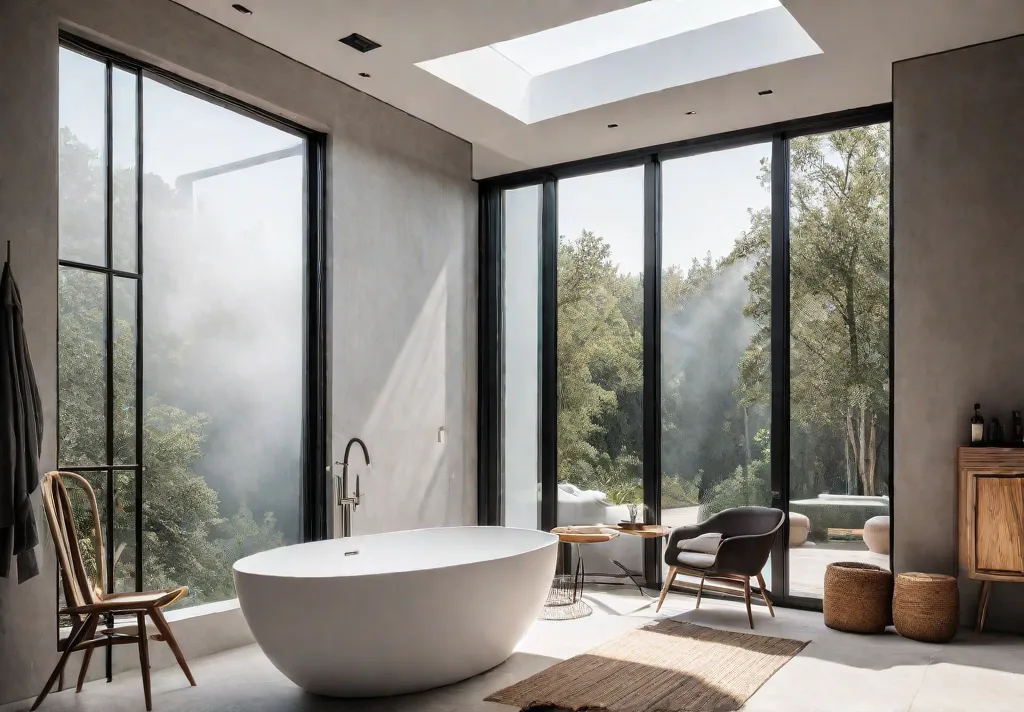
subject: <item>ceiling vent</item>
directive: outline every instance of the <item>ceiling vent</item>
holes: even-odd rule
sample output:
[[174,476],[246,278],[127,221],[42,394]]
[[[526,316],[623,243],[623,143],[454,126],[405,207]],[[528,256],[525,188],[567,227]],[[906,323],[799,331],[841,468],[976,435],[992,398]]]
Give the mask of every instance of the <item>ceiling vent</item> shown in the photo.
[[366,53],[382,46],[378,43],[357,33],[353,33],[341,39],[338,41],[360,52]]

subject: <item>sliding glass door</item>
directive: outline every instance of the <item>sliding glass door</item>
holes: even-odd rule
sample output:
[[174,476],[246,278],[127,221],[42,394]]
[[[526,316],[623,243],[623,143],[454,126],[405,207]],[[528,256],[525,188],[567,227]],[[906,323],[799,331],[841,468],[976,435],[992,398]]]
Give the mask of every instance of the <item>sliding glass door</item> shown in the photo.
[[[789,517],[762,572],[772,594],[786,604],[819,607],[825,565],[848,558],[889,567],[891,460],[890,396],[889,107],[877,107],[785,126],[691,142],[594,162],[554,167],[482,184],[482,205],[501,219],[483,222],[481,294],[498,296],[482,300],[481,461],[482,522],[535,526],[618,523],[635,503],[644,520],[674,526],[698,523],[725,509],[751,505],[781,508]],[[655,587],[662,581],[661,541],[652,539],[621,555]],[[501,462],[487,454],[493,441],[505,448]],[[504,360],[490,360],[487,345],[499,347]],[[506,502],[503,509],[487,505],[489,496]],[[492,428],[500,412],[501,438]]]
[[791,524],[788,594],[795,597],[821,598],[825,567],[833,561],[859,561],[889,568],[890,462],[889,344],[890,336],[889,125],[884,123],[798,137],[789,141],[789,453],[788,484]]
[[[759,144],[669,160],[662,164],[663,205],[662,209],[661,362],[662,467],[661,472],[661,523],[674,527],[701,522],[724,509],[748,505],[771,506],[771,372],[770,368],[771,242],[770,143]],[[770,566],[764,576],[770,582]]]

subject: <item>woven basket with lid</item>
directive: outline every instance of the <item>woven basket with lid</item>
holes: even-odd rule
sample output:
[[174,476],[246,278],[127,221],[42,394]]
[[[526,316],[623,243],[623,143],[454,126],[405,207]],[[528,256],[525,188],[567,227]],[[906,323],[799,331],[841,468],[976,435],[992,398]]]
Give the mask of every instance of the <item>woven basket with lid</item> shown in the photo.
[[924,642],[945,643],[953,639],[959,625],[959,594],[956,577],[923,573],[902,573],[897,575],[893,603],[893,619],[897,632],[904,637]]
[[838,562],[827,565],[824,580],[823,613],[826,626],[841,631],[860,633],[882,633],[891,622],[893,582],[892,573],[877,566],[856,562]]

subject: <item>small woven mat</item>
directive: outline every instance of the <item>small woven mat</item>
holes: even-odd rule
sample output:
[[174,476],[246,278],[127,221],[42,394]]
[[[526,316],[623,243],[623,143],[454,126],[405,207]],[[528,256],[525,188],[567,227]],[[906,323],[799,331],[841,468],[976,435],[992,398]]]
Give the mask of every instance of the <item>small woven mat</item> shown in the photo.
[[631,631],[583,654],[561,662],[523,681],[492,694],[487,700],[527,709],[542,704],[551,709],[605,708],[611,712],[731,712],[736,710],[779,669],[808,643],[786,639],[723,631],[674,620],[662,620],[653,625]]

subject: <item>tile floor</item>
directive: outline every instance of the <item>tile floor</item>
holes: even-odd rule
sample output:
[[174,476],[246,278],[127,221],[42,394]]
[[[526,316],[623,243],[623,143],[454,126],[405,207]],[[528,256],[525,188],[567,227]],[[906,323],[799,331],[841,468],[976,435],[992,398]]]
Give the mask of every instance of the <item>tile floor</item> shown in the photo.
[[[844,634],[824,628],[820,614],[777,608],[778,618],[770,618],[765,607],[755,609],[756,632],[812,642],[749,699],[744,712],[782,711],[793,712],[859,711],[884,712],[932,712],[973,710],[1019,712],[1024,706],[1024,637],[962,632],[954,643],[945,646],[916,643],[891,633],[875,637]],[[488,694],[661,615],[719,628],[746,631],[746,616],[741,603],[707,597],[699,610],[693,610],[693,596],[672,593],[660,615],[645,606],[636,590],[624,587],[598,587],[587,592],[595,614],[575,621],[538,621],[512,657],[505,664],[468,681],[424,693],[382,700],[349,701],[320,698],[304,693],[276,671],[255,645],[191,661],[199,686],[190,689],[177,667],[153,672],[154,712],[463,712],[513,712],[513,708],[483,701]],[[88,684],[81,695],[69,690],[48,696],[40,712],[136,712],[144,709],[138,673],[124,673],[109,684],[101,681]],[[27,711],[30,701],[0,707],[0,712]]]

